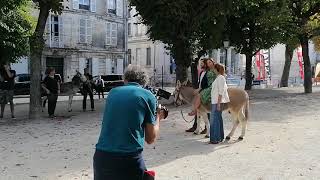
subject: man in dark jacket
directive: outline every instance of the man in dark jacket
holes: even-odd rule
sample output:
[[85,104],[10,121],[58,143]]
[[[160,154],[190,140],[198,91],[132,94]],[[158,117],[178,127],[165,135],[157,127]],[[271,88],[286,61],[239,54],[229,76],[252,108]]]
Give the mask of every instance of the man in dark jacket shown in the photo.
[[89,94],[91,105],[91,110],[93,111],[95,110],[94,107],[93,89],[94,83],[91,81],[93,81],[93,77],[92,76],[89,72],[88,68],[85,68],[84,70],[84,74],[87,80],[83,85],[82,93],[84,97],[83,98],[83,111],[86,111],[86,105],[87,97]]

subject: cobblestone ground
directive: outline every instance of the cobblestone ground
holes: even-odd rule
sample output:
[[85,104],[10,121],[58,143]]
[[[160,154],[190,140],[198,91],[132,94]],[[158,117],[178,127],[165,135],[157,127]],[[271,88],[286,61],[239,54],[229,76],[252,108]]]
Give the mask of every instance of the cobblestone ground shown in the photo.
[[[161,134],[156,144],[146,147],[144,153],[147,166],[157,172],[157,180],[202,180],[229,179],[242,180],[308,179],[320,179],[320,145],[319,141],[320,127],[320,97],[319,88],[314,89],[315,93],[306,95],[298,92],[303,92],[302,87],[276,90],[255,90],[250,92],[251,102],[251,116],[244,141],[235,141],[240,131],[236,131],[236,136],[228,143],[224,143],[217,145],[209,145],[203,135],[195,135],[183,132],[192,125],[182,120],[180,110],[187,112],[190,107],[170,108],[170,118],[161,123]],[[59,102],[57,112],[60,117],[55,120],[47,119],[45,112],[42,118],[37,120],[27,120],[28,104],[16,105],[17,121],[6,118],[0,120],[0,180],[57,180],[92,179],[92,158],[96,141],[100,132],[101,119],[105,101],[96,100],[96,111],[81,112],[81,102],[77,100],[73,106],[74,111],[68,114],[66,102]],[[225,133],[230,132],[231,124],[228,114],[224,114]],[[9,117],[8,109],[5,114]]]

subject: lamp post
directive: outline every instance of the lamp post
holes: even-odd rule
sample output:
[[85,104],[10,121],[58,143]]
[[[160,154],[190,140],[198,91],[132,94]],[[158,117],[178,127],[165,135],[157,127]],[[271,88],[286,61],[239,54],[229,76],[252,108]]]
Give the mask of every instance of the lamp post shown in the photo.
[[228,58],[227,54],[228,52],[229,44],[230,44],[229,40],[226,40],[222,43],[224,44],[225,52],[225,63],[224,61],[225,64],[226,74],[228,74],[228,68],[229,70],[228,65],[228,61],[227,63],[228,59],[226,58]]

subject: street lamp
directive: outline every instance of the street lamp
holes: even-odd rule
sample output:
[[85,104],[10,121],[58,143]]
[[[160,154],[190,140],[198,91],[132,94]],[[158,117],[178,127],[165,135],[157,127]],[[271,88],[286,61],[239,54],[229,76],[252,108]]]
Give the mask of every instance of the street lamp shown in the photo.
[[224,61],[225,65],[226,74],[228,74],[228,67],[227,60],[228,62],[227,55],[230,42],[227,40],[226,40],[222,43],[224,44],[225,52],[225,63]]

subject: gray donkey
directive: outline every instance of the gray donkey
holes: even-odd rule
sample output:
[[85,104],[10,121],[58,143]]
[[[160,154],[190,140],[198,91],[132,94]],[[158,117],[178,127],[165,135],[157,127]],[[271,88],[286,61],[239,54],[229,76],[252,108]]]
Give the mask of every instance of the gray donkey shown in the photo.
[[[242,131],[240,137],[237,139],[243,140],[245,134],[248,118],[249,120],[249,97],[246,91],[236,88],[228,88],[228,92],[230,100],[230,103],[223,104],[222,109],[224,111],[229,111],[232,117],[233,121],[233,127],[230,133],[227,135],[226,140],[229,140],[233,135],[237,127],[240,123],[242,127]],[[195,96],[194,90],[195,91],[192,87],[187,86],[186,82],[181,84],[179,80],[175,89],[174,95],[175,97],[175,105],[180,106],[182,101],[186,102],[191,105],[194,100]],[[198,116],[198,120],[202,119],[205,123],[207,128],[207,133],[206,137],[209,137],[210,125],[209,121],[207,117],[207,113],[211,113],[211,105],[205,105],[201,103],[201,105],[198,110]],[[197,129],[199,133],[200,126],[199,120]]]
[[[76,71],[76,75],[73,77],[71,82],[62,83],[60,88],[61,94],[60,92],[59,96],[69,96],[68,105],[68,112],[71,112],[72,110],[72,104],[73,96],[77,93],[81,91],[84,83],[87,83],[87,78],[78,71]],[[44,96],[42,99],[42,111],[43,113],[46,104],[47,96]]]

